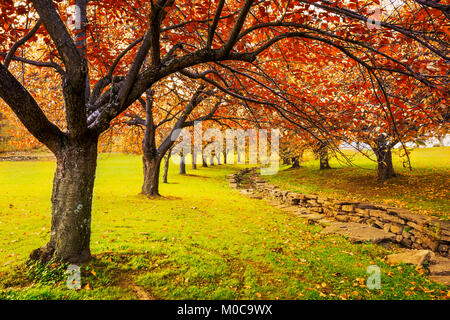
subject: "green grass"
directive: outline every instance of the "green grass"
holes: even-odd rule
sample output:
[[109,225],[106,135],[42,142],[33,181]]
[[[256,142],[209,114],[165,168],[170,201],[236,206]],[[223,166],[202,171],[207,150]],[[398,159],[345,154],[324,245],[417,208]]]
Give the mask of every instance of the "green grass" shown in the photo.
[[376,163],[358,153],[347,151],[346,153],[354,163],[354,167],[349,166],[340,159],[333,158],[330,162],[332,170],[319,170],[319,163],[311,155],[307,156],[299,169],[291,169],[287,166],[283,166],[278,174],[273,176],[267,176],[267,180],[278,185],[283,189],[306,193],[312,193],[340,199],[381,203],[407,208],[416,213],[438,216],[447,220],[449,219],[450,205],[449,195],[450,185],[450,147],[441,147],[437,148],[423,148],[411,150],[410,156],[413,171],[403,167],[403,160],[396,149],[393,156],[394,167],[398,176],[381,183],[376,180]]
[[[160,185],[163,198],[150,200],[138,194],[142,182],[140,157],[128,155],[100,155],[94,196],[91,247],[94,258],[89,265],[83,266],[82,279],[83,289],[76,291],[67,289],[63,266],[57,264],[41,265],[26,264],[27,258],[31,250],[45,244],[49,237],[50,219],[50,199],[54,161],[0,162],[0,299],[138,299],[135,287],[140,287],[154,299],[438,299],[447,296],[447,288],[433,282],[423,274],[423,270],[408,266],[389,266],[382,259],[391,251],[372,244],[353,244],[342,237],[320,234],[321,227],[307,224],[300,218],[272,207],[264,200],[250,199],[229,188],[225,180],[226,175],[237,170],[237,166],[219,166],[189,170],[187,176],[178,176],[176,166],[171,164],[169,183]],[[365,285],[367,267],[374,264],[381,268],[381,290],[368,290]]]

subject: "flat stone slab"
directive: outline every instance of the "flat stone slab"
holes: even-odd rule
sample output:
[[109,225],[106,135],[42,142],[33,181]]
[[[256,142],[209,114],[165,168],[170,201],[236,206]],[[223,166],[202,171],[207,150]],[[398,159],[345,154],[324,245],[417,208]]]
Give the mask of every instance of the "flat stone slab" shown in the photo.
[[444,285],[450,286],[450,276],[440,275],[433,275],[429,277],[434,281]]
[[300,217],[316,221],[320,220],[324,218],[324,215],[316,214],[304,214]]
[[434,254],[429,250],[407,250],[405,251],[397,254],[393,254],[386,257],[386,261],[389,263],[396,264],[402,263],[416,265],[423,265],[425,262],[430,260]]
[[289,206],[283,209],[283,210],[293,213],[299,213],[299,207],[297,206]]
[[428,267],[431,274],[431,275],[448,276],[450,276],[450,259],[442,257],[437,257],[431,260],[432,264]]
[[327,234],[334,233],[342,235],[348,237],[351,241],[358,242],[365,242],[380,243],[386,241],[395,241],[396,236],[392,233],[386,232],[380,229],[368,226],[368,225],[350,222],[349,223],[333,222],[321,232]]

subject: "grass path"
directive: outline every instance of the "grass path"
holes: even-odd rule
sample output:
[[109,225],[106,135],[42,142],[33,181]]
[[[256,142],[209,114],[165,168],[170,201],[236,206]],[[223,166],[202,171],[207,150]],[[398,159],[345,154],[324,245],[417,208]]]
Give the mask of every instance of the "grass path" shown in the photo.
[[429,148],[413,149],[410,155],[413,171],[403,167],[402,163],[404,159],[399,157],[398,150],[394,151],[393,159],[395,170],[398,176],[383,183],[376,181],[376,164],[363,156],[350,151],[345,152],[357,167],[351,167],[335,159],[330,162],[332,170],[319,170],[318,163],[309,153],[305,157],[305,161],[301,164],[302,168],[292,169],[285,165],[277,175],[266,177],[271,182],[278,185],[283,189],[306,193],[319,194],[323,196],[349,200],[383,203],[394,206],[407,208],[417,213],[437,216],[448,220],[450,209],[450,147],[439,147],[437,148]]
[[[139,298],[164,299],[430,299],[445,298],[448,294],[447,288],[428,279],[423,270],[408,266],[389,266],[382,261],[388,250],[371,244],[356,245],[339,236],[320,235],[321,227],[306,225],[303,220],[272,207],[266,201],[248,198],[229,188],[225,180],[226,175],[238,169],[233,166],[218,166],[188,171],[189,175],[180,177],[175,166],[171,166],[168,184],[160,185],[163,198],[150,200],[138,194],[141,181],[141,162],[139,156],[101,155],[94,194],[91,248],[94,258],[90,264],[82,267],[82,291],[67,290],[65,285],[64,266],[50,265],[45,267],[25,264],[28,255],[31,250],[45,243],[49,236],[50,218],[50,194],[54,165],[53,161],[0,162],[0,289],[0,299],[135,299]],[[374,264],[381,268],[382,290],[368,290],[365,285],[367,267]]]

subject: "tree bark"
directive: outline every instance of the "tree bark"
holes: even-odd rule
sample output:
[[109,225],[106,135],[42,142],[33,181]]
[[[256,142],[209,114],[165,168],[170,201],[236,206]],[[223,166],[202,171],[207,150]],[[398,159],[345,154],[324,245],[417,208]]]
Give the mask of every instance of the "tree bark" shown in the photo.
[[191,154],[192,156],[192,169],[195,169],[193,170],[197,169],[197,162],[196,164],[197,153],[194,151],[193,150]]
[[208,167],[207,160],[205,156],[202,156],[202,167]]
[[[225,164],[227,164],[227,153],[226,146],[223,151],[224,163]],[[226,144],[227,143],[223,144],[226,145]]]
[[380,150],[376,152],[375,152],[377,159],[377,179],[380,181],[384,181],[388,179],[396,176],[393,166],[392,159],[392,154],[390,149],[386,149],[388,150]]
[[161,157],[151,154],[144,154],[143,159],[143,170],[144,180],[142,188],[141,193],[149,197],[154,196],[159,196],[159,177],[160,171]]
[[159,196],[159,182],[160,166],[162,158],[156,147],[156,139],[155,126],[154,126],[152,110],[153,106],[153,90],[149,89],[146,93],[146,100],[145,104],[146,118],[145,134],[142,142],[143,156],[143,171],[144,181],[140,192],[148,197]]
[[164,158],[163,178],[163,183],[168,183],[168,173],[170,158],[171,153],[171,149],[170,149],[167,154]]
[[291,165],[291,159],[287,157],[282,157],[282,163],[285,165]]
[[391,146],[387,140],[384,136],[380,135],[375,141],[373,149],[377,159],[377,179],[380,181],[384,181],[388,179],[396,176],[393,166],[392,157]]
[[292,157],[292,160],[290,162],[292,163],[291,168],[300,168],[299,158],[297,157]]
[[30,256],[31,259],[47,262],[53,258],[59,261],[77,264],[89,262],[91,256],[90,249],[91,215],[92,201],[97,159],[97,137],[85,143],[73,145],[65,145],[56,154],[57,166],[53,181],[51,234],[49,242],[44,246],[33,251]]
[[321,145],[318,151],[320,164],[320,170],[330,169],[329,161],[328,150],[326,145]]
[[179,171],[180,175],[184,175],[186,174],[185,157],[184,153],[182,152],[181,151],[180,160],[180,169]]

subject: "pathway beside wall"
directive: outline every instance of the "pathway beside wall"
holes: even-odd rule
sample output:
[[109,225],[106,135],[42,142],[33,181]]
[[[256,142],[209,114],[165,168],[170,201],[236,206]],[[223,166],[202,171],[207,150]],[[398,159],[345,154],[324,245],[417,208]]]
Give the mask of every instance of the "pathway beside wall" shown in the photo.
[[267,182],[258,174],[256,168],[250,169],[246,168],[226,177],[230,187],[239,189],[241,193],[253,198],[269,200],[272,205],[300,216],[307,219],[307,223],[317,223],[324,226],[323,233],[335,233],[343,235],[356,242],[363,242],[368,241],[386,246],[395,245],[412,250],[402,254],[389,256],[387,261],[411,263],[420,265],[427,261],[431,262],[430,271],[436,281],[450,285],[450,258],[448,260],[450,244],[450,222],[428,216],[412,213],[406,209],[398,208],[377,204],[361,202],[342,201],[315,195],[282,190],[277,186]]

